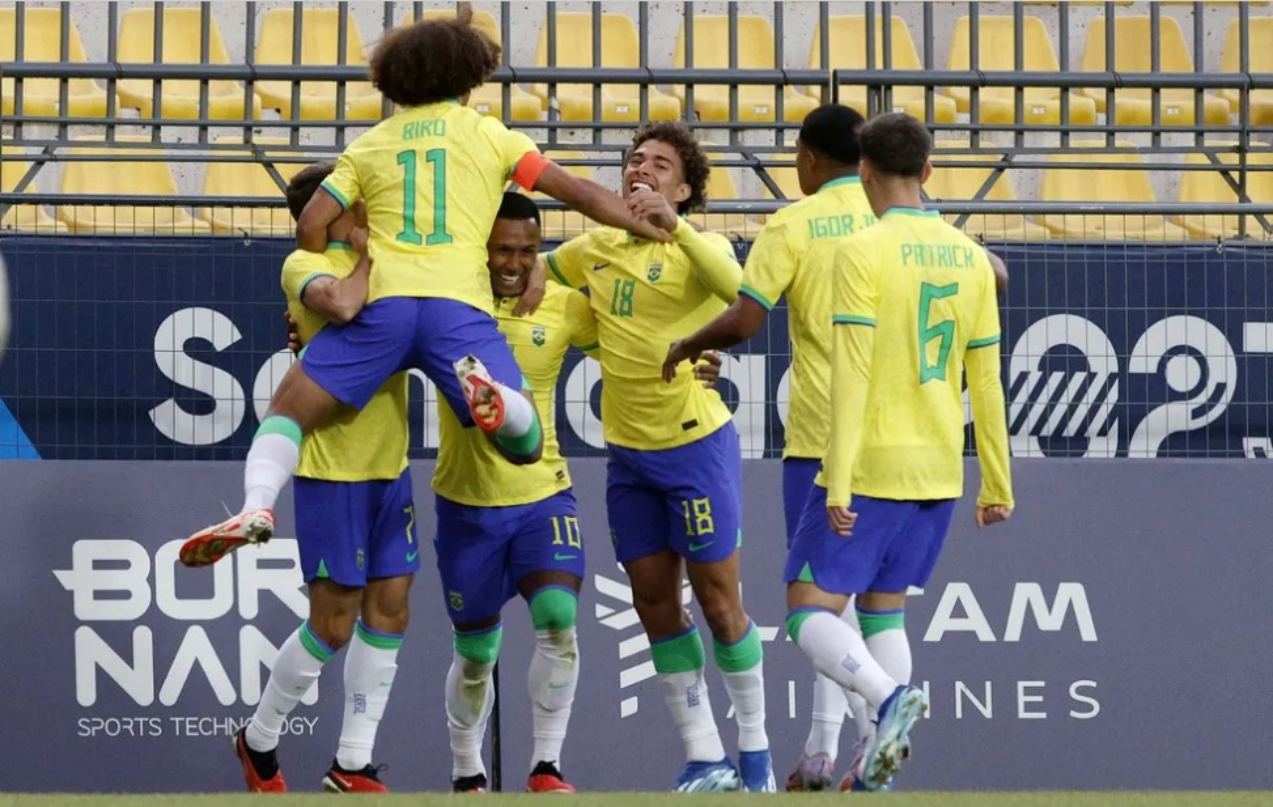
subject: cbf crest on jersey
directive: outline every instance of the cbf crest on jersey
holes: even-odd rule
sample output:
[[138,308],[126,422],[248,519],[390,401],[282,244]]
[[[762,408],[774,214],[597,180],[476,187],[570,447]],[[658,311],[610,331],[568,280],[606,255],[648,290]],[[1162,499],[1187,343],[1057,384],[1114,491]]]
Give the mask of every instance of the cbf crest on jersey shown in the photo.
[[653,283],[658,281],[661,277],[662,265],[661,263],[654,263],[649,266],[647,277],[649,282]]
[[532,341],[535,346],[543,346],[546,341],[546,330],[544,326],[538,325],[532,327]]

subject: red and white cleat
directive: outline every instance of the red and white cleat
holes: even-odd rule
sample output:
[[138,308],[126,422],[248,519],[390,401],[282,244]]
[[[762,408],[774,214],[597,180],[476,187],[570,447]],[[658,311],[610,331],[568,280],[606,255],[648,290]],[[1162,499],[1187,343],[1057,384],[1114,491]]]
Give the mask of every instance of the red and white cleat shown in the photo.
[[344,770],[334,760],[332,766],[324,777],[322,783],[325,790],[336,793],[389,793],[388,787],[378,779],[379,768],[367,764],[363,769],[356,771]]
[[526,790],[532,793],[555,793],[572,794],[576,792],[574,787],[565,781],[561,773],[555,764],[547,761],[541,761],[535,767],[529,777]]
[[179,555],[181,561],[185,566],[196,567],[213,564],[231,552],[245,545],[267,542],[273,533],[275,520],[272,509],[262,508],[241,513],[218,524],[197,532],[182,545]]
[[277,763],[275,752],[252,752],[247,745],[243,728],[233,735],[234,750],[242,765],[247,791],[255,793],[287,793],[287,787],[284,777]]
[[499,389],[480,360],[472,355],[468,355],[453,364],[474,423],[484,432],[491,433],[499,429],[505,419],[505,405]]

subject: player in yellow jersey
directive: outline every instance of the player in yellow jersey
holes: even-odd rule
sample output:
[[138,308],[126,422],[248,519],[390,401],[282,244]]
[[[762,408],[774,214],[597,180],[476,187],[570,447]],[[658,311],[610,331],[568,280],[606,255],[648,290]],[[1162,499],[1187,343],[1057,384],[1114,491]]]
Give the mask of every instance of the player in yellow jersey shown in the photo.
[[[691,335],[670,345],[665,363],[665,375],[670,377],[679,363],[707,349],[729,348],[754,336],[780,298],[786,295],[792,359],[789,380],[790,397],[783,455],[783,493],[788,547],[810,493],[829,435],[832,269],[833,245],[876,221],[859,181],[857,132],[864,120],[855,110],[838,104],[826,104],[809,113],[802,123],[796,147],[796,174],[805,197],[772,215],[750,249],[738,297],[724,313]],[[830,787],[847,705],[842,687],[824,676],[815,676],[811,726],[800,762],[787,781],[787,791],[820,790]],[[870,735],[861,696],[851,696],[852,713],[858,721],[860,741]],[[856,627],[855,609],[849,607],[844,618]]]
[[[409,588],[420,565],[410,475],[407,469],[406,376],[398,373],[385,382],[360,412],[348,408],[304,439],[294,488],[297,534],[303,578],[308,585],[310,616],[281,646],[255,714],[233,738],[249,791],[282,792],[287,788],[275,754],[284,722],[336,652],[348,644],[344,667],[345,709],[337,755],[323,781],[326,789],[338,792],[386,792],[371,759],[376,730],[384,712],[397,667],[396,659],[407,623]],[[326,325],[347,323],[363,308],[370,271],[365,231],[357,225],[362,205],[353,206],[330,225],[328,250],[320,254],[297,249],[285,260],[281,277],[290,316],[302,343],[309,343]],[[287,199],[293,215],[297,217],[334,165],[321,163],[301,170],[287,186]]]
[[[1000,377],[1000,330],[993,268],[985,250],[923,206],[920,187],[930,172],[931,137],[921,123],[903,113],[889,113],[869,121],[860,132],[861,178],[879,223],[838,245],[834,279],[831,432],[823,469],[790,548],[784,576],[788,584],[788,632],[821,673],[860,693],[878,714],[877,730],[855,773],[858,787],[873,790],[888,786],[909,750],[909,732],[928,706],[923,691],[905,683],[911,660],[901,630],[907,588],[925,585],[939,555],[963,481],[964,410],[961,389],[965,366],[983,482],[975,513],[978,527],[1007,520],[1013,508],[1004,400]],[[871,631],[862,619],[866,639],[839,618],[852,595],[871,616]]]
[[695,384],[689,367],[681,367],[668,384],[661,379],[666,346],[710,321],[737,297],[742,272],[726,238],[699,231],[678,216],[702,206],[710,165],[699,144],[681,123],[657,123],[639,130],[623,166],[622,190],[632,209],[673,234],[672,244],[656,243],[613,228],[598,228],[563,245],[546,257],[554,276],[565,285],[587,290],[599,324],[602,374],[602,421],[609,452],[607,491],[608,520],[617,557],[630,577],[636,609],[651,643],[653,661],[687,750],[688,764],[676,783],[680,790],[737,790],[740,775],[725,753],[712,715],[704,671],[705,654],[699,634],[680,603],[680,583],[685,569],[714,638],[715,655],[734,706],[739,725],[741,785],[750,790],[772,790],[772,770],[765,727],[761,640],[743,607],[738,586],[739,548],[741,541],[741,454],[730,413],[716,392]]
[[542,446],[542,429],[510,349],[495,325],[485,263],[485,243],[507,181],[544,192],[595,219],[660,241],[671,236],[629,211],[623,200],[592,182],[576,178],[542,157],[530,139],[467,107],[463,103],[498,65],[499,47],[462,20],[426,20],[390,31],[373,54],[370,73],[377,88],[402,109],[351,143],[298,220],[298,245],[315,253],[326,249],[328,226],[355,202],[364,201],[369,225],[369,250],[377,268],[369,280],[368,303],[348,325],[322,330],[280,384],[249,451],[245,474],[245,502],[239,514],[194,534],[180,553],[189,566],[210,563],[242,544],[267,540],[273,529],[273,503],[296,469],[301,435],[330,420],[341,403],[361,409],[392,374],[411,368],[423,369],[464,425],[475,424],[511,463],[536,462]]

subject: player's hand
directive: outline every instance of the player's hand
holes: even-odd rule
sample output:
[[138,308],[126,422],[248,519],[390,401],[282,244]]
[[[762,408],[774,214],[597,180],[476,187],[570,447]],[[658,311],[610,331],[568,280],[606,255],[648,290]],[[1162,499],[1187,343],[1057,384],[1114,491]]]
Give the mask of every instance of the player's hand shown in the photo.
[[520,317],[535,313],[541,304],[546,293],[547,277],[547,264],[542,258],[538,258],[534,267],[527,277],[527,284],[513,311],[514,315]]
[[351,228],[349,235],[350,243],[354,250],[361,256],[366,256],[368,253],[368,240],[369,234],[367,229],[360,227]]
[[626,200],[630,211],[636,218],[644,220],[669,233],[676,229],[678,222],[677,213],[665,196],[652,190],[639,189],[632,192]]
[[704,352],[687,348],[684,340],[678,340],[671,343],[662,369],[662,376],[665,382],[672,382],[676,376],[676,369],[680,362],[687,360],[697,363]]
[[996,505],[984,506],[978,505],[976,509],[974,517],[976,526],[979,529],[996,524],[1008,521],[1013,513],[1013,508],[1001,505]]
[[701,382],[706,389],[714,388],[720,376],[723,362],[721,355],[714,351],[703,351],[693,368],[695,378]]
[[283,316],[287,326],[287,348],[295,355],[299,354],[302,347],[298,329],[288,310],[284,310]]
[[850,511],[848,507],[828,506],[827,510],[829,523],[831,530],[842,537],[851,537],[857,514]]

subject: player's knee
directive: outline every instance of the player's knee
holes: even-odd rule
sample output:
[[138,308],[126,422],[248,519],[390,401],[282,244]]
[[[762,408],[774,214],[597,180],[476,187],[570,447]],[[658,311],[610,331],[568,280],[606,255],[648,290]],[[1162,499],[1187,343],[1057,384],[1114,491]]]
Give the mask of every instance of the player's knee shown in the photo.
[[575,627],[577,619],[577,596],[575,592],[560,586],[551,586],[538,589],[530,599],[529,606],[532,623],[536,631],[545,631],[556,632]]
[[334,611],[324,614],[315,614],[311,612],[309,622],[311,631],[333,651],[339,650],[349,643],[353,635],[356,612],[345,613],[340,611]]
[[726,592],[714,591],[700,598],[700,605],[705,620],[715,637],[732,637],[743,635],[748,625],[748,619],[737,596],[731,596]]
[[456,653],[462,658],[475,664],[484,665],[493,665],[499,656],[502,639],[502,625],[496,624],[495,626],[474,631],[455,631],[453,640]]
[[405,633],[409,620],[410,612],[408,599],[404,596],[391,598],[381,597],[364,603],[362,613],[362,619],[367,626],[377,631],[388,633],[401,634]]
[[634,593],[634,607],[643,625],[649,633],[659,635],[671,635],[684,630],[690,623],[687,615],[680,603],[679,591],[667,596],[657,592],[646,591],[642,593]]

